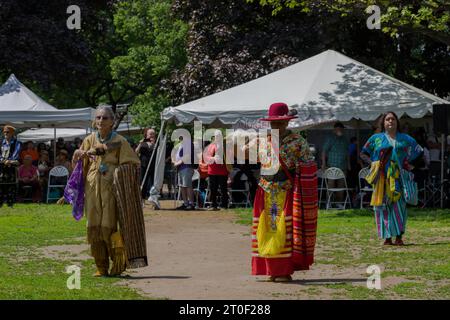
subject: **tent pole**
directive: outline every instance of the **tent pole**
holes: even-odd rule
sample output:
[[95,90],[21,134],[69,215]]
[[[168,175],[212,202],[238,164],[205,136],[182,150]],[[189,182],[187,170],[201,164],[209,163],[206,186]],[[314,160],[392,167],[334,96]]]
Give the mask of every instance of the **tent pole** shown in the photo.
[[360,119],[357,119],[357,125],[356,123],[357,131],[357,156],[359,159],[360,149]]
[[440,203],[441,209],[444,209],[444,172],[444,162],[445,158],[444,157],[446,141],[446,136],[447,135],[443,134],[441,136],[441,199]]
[[56,129],[55,125],[53,125],[54,129],[54,148],[53,153],[54,151],[54,163],[56,160],[56,141],[57,143],[56,138]]
[[141,192],[143,188],[149,172],[150,167],[153,160],[156,155],[157,149],[162,137],[163,130],[164,130],[165,123],[164,119],[161,124],[161,126],[159,134],[156,142],[155,147],[152,153],[152,155],[149,162],[147,166],[145,175],[141,184]]

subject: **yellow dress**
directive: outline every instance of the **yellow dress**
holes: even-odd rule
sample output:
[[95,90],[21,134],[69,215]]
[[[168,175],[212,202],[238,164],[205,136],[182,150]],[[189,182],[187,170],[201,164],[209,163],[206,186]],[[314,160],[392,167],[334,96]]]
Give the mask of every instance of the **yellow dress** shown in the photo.
[[[88,223],[88,241],[90,244],[103,241],[109,244],[111,236],[117,229],[118,222],[117,219],[117,206],[113,188],[114,172],[117,167],[124,164],[133,164],[140,165],[140,160],[126,139],[120,135],[116,134],[107,142],[112,144],[119,145],[115,149],[107,151],[105,155],[101,156],[96,156],[84,161],[85,185],[85,204],[84,208]],[[97,133],[94,133],[85,138],[80,150],[87,151],[93,149],[97,145],[101,143],[98,139]],[[103,174],[100,171],[101,166],[107,168]]]

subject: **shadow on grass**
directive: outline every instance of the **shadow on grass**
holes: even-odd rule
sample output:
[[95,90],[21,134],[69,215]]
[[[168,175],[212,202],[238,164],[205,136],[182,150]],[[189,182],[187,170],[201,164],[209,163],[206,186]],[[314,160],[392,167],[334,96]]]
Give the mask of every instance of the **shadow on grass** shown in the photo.
[[116,276],[115,278],[130,280],[139,280],[156,279],[175,280],[180,280],[191,279],[191,277],[189,276],[139,276],[126,275],[122,276]]
[[353,279],[314,279],[294,280],[290,284],[305,285],[320,285],[339,284],[343,284],[362,283],[366,283],[368,279],[364,278],[357,278]]
[[[450,210],[446,209],[426,209],[412,208],[408,208],[408,217],[413,220],[428,220],[432,219],[437,220],[450,220]],[[375,214],[372,209],[367,209],[363,210],[359,209],[339,210],[325,210],[321,209],[320,212],[320,216],[330,218],[343,218],[366,217],[371,217]]]
[[450,245],[450,242],[437,242],[433,243],[408,243],[404,245],[406,246],[433,246],[446,245]]
[[[295,280],[288,282],[276,282],[276,283],[301,285],[320,285],[341,284],[364,283],[366,283],[368,279],[365,278],[345,279],[339,278],[335,278],[337,279],[311,279]],[[257,280],[257,282],[271,282],[273,281],[267,280]]]

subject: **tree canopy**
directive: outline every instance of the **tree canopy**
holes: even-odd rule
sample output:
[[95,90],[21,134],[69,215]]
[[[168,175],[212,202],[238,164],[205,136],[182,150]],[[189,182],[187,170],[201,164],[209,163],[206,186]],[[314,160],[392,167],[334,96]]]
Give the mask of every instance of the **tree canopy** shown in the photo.
[[[339,10],[309,9],[287,8],[280,10],[274,15],[272,7],[248,2],[243,0],[215,1],[175,0],[174,9],[189,25],[187,52],[189,61],[185,69],[176,73],[173,79],[171,90],[179,103],[195,99],[243,83],[292,64],[328,49],[334,49],[362,62],[420,88],[444,97],[450,93],[446,74],[450,71],[449,64],[450,51],[445,44],[418,33],[402,33],[397,38],[377,30],[369,30],[361,17],[354,14],[344,14]],[[290,1],[283,1],[289,8]]]
[[[143,126],[157,125],[160,119],[159,114],[164,107],[173,106],[235,86],[275,71],[329,49],[334,49],[401,80],[442,97],[450,96],[448,77],[450,73],[450,57],[449,4],[447,0],[376,1],[381,10],[381,30],[368,30],[366,21],[370,14],[365,12],[367,6],[376,3],[369,0],[310,0],[222,0],[218,1],[186,0],[50,0],[43,3],[38,0],[2,0],[0,5],[0,76],[3,81],[12,73],[51,103],[60,108],[95,106],[102,103],[114,105],[130,104],[137,123]],[[81,10],[81,30],[69,30],[66,26],[67,6],[77,4]]]
[[308,13],[321,11],[340,12],[343,16],[348,15],[352,15],[360,17],[368,17],[364,10],[372,5],[380,6],[381,12],[382,31],[395,36],[399,33],[418,33],[429,37],[450,46],[450,2],[447,0],[386,0],[379,1],[373,0],[336,0],[332,1],[324,0],[246,0],[249,2],[258,2],[264,6],[269,6],[273,8],[273,13],[276,14],[285,9],[292,9],[296,8]]

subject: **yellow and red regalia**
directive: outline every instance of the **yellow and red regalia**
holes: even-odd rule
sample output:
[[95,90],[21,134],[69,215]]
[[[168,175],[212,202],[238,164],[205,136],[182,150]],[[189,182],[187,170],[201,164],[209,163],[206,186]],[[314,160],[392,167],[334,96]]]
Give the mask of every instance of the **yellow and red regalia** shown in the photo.
[[[262,166],[262,172],[254,203],[252,235],[252,275],[287,276],[292,274],[297,270],[308,270],[314,261],[314,251],[316,239],[318,204],[317,175],[317,166],[312,157],[306,140],[299,134],[291,133],[281,138],[280,147],[273,146],[269,139],[260,141],[259,156]],[[278,162],[278,171],[266,176],[263,170],[274,166],[274,162]],[[280,149],[278,153],[275,149]]]

